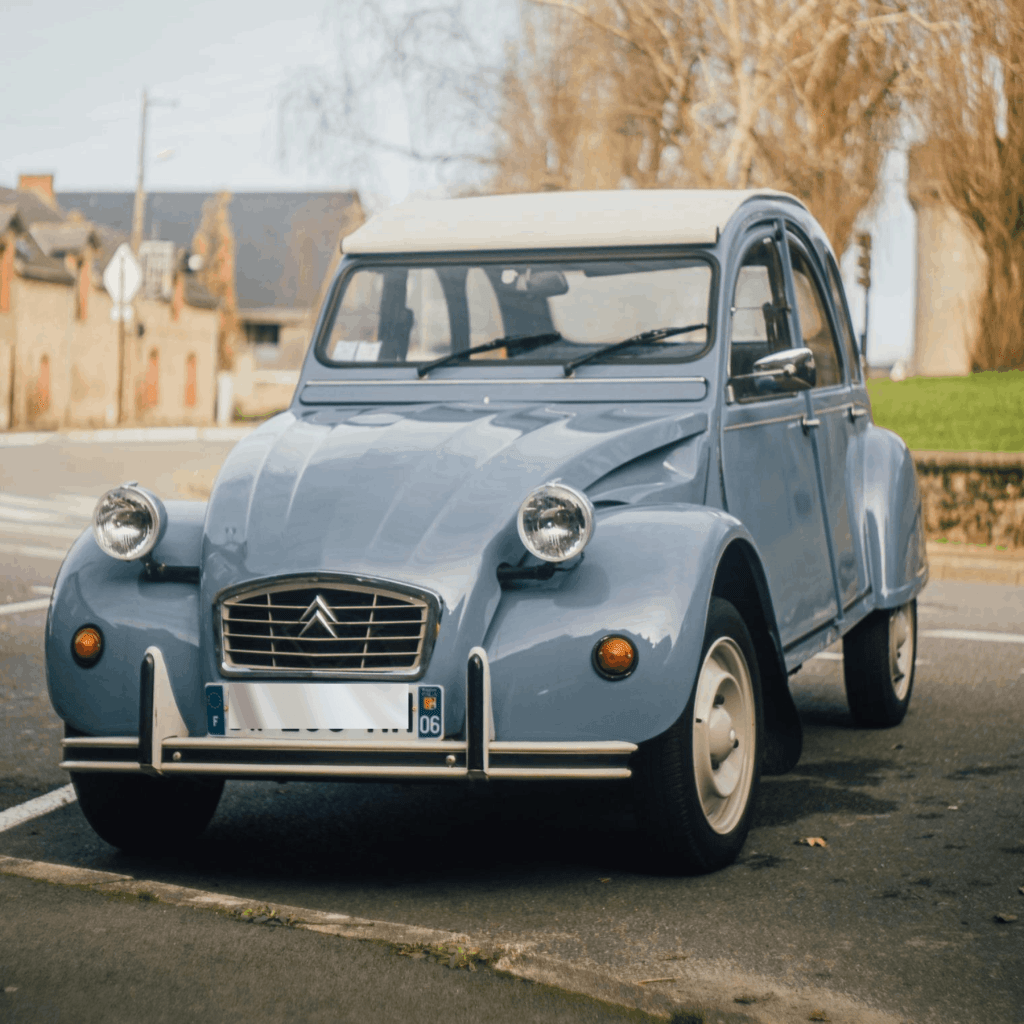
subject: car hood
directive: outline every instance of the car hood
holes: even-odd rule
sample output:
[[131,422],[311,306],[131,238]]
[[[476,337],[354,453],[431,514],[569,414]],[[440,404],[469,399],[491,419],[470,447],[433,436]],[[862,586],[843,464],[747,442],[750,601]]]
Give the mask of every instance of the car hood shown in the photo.
[[[272,419],[235,447],[221,470],[208,508],[203,541],[203,593],[210,602],[223,587],[262,577],[305,572],[335,572],[393,580],[434,592],[441,600],[445,617],[472,607],[488,621],[500,596],[495,569],[503,560],[518,561],[523,551],[514,525],[518,507],[532,488],[555,479],[583,490],[619,467],[667,445],[706,431],[708,414],[680,404],[649,406],[587,406],[446,404],[320,412],[299,418],[289,412]],[[481,641],[487,621],[481,621],[474,642]]]

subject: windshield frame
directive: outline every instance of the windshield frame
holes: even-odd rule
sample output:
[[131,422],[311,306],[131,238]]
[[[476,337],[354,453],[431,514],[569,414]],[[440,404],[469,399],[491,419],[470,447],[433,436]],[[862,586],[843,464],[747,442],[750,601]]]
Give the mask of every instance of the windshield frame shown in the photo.
[[[628,358],[612,358],[592,365],[632,365],[637,367],[688,364],[703,358],[714,347],[719,315],[717,298],[721,268],[712,245],[680,245],[651,247],[604,247],[599,249],[471,250],[400,254],[361,254],[344,257],[325,301],[317,323],[312,349],[318,362],[328,369],[391,370],[414,369],[431,361],[342,361],[329,359],[327,351],[336,313],[349,278],[358,270],[392,266],[427,267],[439,265],[499,263],[503,262],[563,264],[567,262],[628,260],[691,259],[706,263],[711,271],[707,294],[706,342],[700,350],[684,357],[661,356],[638,361]],[[527,366],[552,367],[560,372],[565,360],[527,358],[463,360],[442,368],[473,371],[482,367],[490,372]]]

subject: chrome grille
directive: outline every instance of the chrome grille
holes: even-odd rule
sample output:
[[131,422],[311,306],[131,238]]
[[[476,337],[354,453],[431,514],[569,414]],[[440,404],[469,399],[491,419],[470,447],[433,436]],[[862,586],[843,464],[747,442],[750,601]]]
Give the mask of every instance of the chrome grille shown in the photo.
[[246,590],[224,598],[220,604],[221,649],[224,668],[271,673],[414,677],[424,668],[425,648],[436,618],[430,601],[423,597],[365,585],[310,580],[292,581]]

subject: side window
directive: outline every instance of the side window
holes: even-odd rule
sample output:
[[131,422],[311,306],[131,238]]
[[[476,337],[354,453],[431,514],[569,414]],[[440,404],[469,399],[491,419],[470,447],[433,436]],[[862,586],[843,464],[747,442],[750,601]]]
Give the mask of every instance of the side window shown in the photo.
[[753,372],[754,363],[766,355],[791,347],[788,332],[781,265],[777,247],[770,238],[751,246],[746,254],[738,274],[732,301],[732,317],[729,356],[729,373],[736,397],[740,400],[770,396],[758,389],[756,378],[742,379]]
[[791,244],[790,249],[795,297],[804,344],[813,354],[816,367],[817,387],[827,387],[842,383],[843,377],[837,342],[832,330],[824,300],[804,252],[796,244]]
[[858,347],[854,335],[844,291],[838,269],[832,257],[828,254],[827,261],[827,274],[841,334],[850,374],[852,380],[857,381],[861,380],[861,371]]

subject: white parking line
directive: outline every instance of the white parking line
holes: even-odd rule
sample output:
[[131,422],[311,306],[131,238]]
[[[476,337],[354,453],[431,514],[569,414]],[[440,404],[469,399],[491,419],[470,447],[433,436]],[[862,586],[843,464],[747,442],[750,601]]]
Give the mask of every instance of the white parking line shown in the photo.
[[58,789],[8,809],[0,813],[0,833],[25,822],[41,816],[77,800],[73,785],[69,784]]
[[12,554],[35,558],[48,558],[63,561],[69,548],[56,548],[0,542],[0,554]]
[[50,598],[46,597],[42,598],[37,598],[26,601],[0,605],[0,616],[17,614],[34,611],[44,610],[49,606]]
[[1001,643],[1024,644],[1024,634],[952,629],[936,629],[922,631],[921,636],[929,638],[964,641]]

